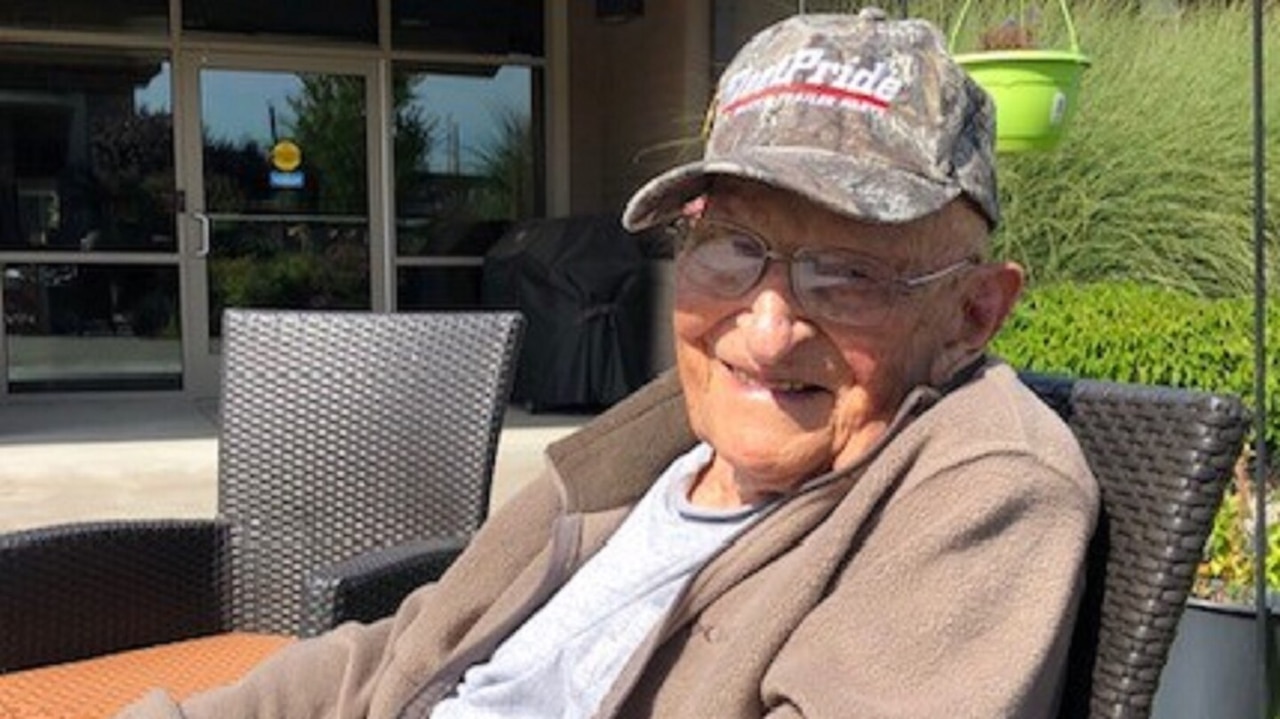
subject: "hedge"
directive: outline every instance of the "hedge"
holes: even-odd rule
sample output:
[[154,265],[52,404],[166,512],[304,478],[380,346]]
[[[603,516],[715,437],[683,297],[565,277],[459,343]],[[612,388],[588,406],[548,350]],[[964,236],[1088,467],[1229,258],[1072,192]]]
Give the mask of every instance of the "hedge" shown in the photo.
[[[992,350],[1018,368],[1083,377],[1182,387],[1235,394],[1254,407],[1254,319],[1252,297],[1206,298],[1157,286],[1126,282],[1045,284],[1028,291],[993,343]],[[1269,348],[1266,361],[1267,445],[1273,455],[1280,432],[1280,322],[1268,322],[1265,345]],[[1272,297],[1266,311],[1270,318],[1280,317],[1280,302]]]

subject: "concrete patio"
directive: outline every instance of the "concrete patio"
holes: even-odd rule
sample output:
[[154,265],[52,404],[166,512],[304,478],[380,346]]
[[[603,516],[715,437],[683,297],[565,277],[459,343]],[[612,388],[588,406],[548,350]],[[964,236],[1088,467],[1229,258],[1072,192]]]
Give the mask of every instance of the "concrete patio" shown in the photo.
[[[176,518],[210,517],[215,513],[217,452],[216,406],[213,402],[171,397],[98,397],[72,400],[13,397],[0,405],[0,532],[64,522],[101,519]],[[500,505],[541,468],[543,447],[589,420],[588,415],[531,414],[516,406],[507,411],[499,444],[490,508]]]

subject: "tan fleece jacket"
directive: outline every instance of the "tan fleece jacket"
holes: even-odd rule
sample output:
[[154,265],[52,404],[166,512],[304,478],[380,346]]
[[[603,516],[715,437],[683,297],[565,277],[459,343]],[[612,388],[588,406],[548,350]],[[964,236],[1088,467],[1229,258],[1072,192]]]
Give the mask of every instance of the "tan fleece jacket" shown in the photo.
[[[911,393],[886,439],[858,464],[787,498],[711,561],[695,578],[662,627],[650,636],[607,695],[599,717],[1052,717],[1057,703],[1088,543],[1097,517],[1097,487],[1069,430],[1019,382],[1008,366],[994,362],[947,396],[925,387]],[[351,624],[286,649],[239,683],[188,700],[180,709],[159,691],[122,714],[131,719],[150,717],[358,717],[424,719],[470,664],[482,660],[601,546],[664,467],[693,443],[677,381],[668,374],[548,450],[548,470],[487,522],[466,552],[438,583],[415,592],[394,617],[369,626]]]

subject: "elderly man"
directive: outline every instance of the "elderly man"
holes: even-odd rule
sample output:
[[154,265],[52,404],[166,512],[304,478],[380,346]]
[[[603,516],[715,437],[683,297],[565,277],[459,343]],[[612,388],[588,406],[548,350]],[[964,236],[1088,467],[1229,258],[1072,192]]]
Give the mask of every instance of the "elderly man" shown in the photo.
[[674,169],[638,190],[623,217],[632,230],[671,222],[680,234],[674,326],[677,368],[548,450],[547,471],[492,518],[441,581],[412,594],[394,618],[368,626],[348,625],[284,651],[238,684],[191,699],[180,710],[158,693],[132,708],[131,716],[382,717],[1046,717],[1054,714],[1097,506],[1097,487],[1068,429],[984,349],[1021,292],[1021,268],[985,258],[988,234],[998,221],[991,101],[948,57],[934,28],[867,10],[856,16],[798,16],[764,30],[739,53],[719,84],[704,160]]

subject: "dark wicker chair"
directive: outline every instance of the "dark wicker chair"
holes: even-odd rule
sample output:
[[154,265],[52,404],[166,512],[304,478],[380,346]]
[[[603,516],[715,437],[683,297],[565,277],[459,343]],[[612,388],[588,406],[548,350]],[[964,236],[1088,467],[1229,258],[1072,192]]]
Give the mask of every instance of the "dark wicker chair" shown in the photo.
[[[1085,592],[1071,647],[1061,718],[1144,717],[1150,714],[1153,698],[1212,520],[1241,447],[1249,417],[1238,398],[1186,390],[1024,374],[1024,381],[1065,419],[1077,436],[1101,485],[1103,508],[1090,550]],[[311,593],[328,598],[329,622],[365,618],[394,606],[401,596],[425,577],[423,556],[432,556],[411,545],[332,566],[311,576]]]
[[[1098,529],[1090,548],[1086,589],[1073,639],[1061,718],[1146,717],[1213,519],[1240,449],[1249,417],[1238,398],[1178,389],[1024,374],[1024,381],[1067,422],[1077,436],[1100,483],[1103,505]],[[349,564],[342,582],[331,582],[340,598],[326,604],[357,619],[373,613],[359,610],[364,601],[390,607],[421,579],[411,570],[397,578],[396,562],[412,565],[412,552],[401,552],[367,573]]]
[[1159,680],[1215,514],[1241,448],[1249,417],[1238,398],[1170,388],[1025,375],[1023,380],[1066,420],[1078,439],[1101,486],[1102,514],[1090,549],[1085,592],[1073,638],[1060,718],[1148,717]]
[[[474,312],[402,314],[231,310],[225,316],[218,479],[218,516],[212,520],[89,523],[15,532],[0,538],[0,673],[229,631],[281,634],[315,634],[343,617],[389,610],[372,599],[348,603],[339,611],[327,605],[340,581],[307,579],[314,574],[332,578],[328,565],[368,567],[379,562],[358,560],[361,553],[412,545],[416,582],[427,581],[447,567],[485,516],[499,433],[524,322],[516,312]],[[396,548],[384,556],[402,557],[407,551]]]

